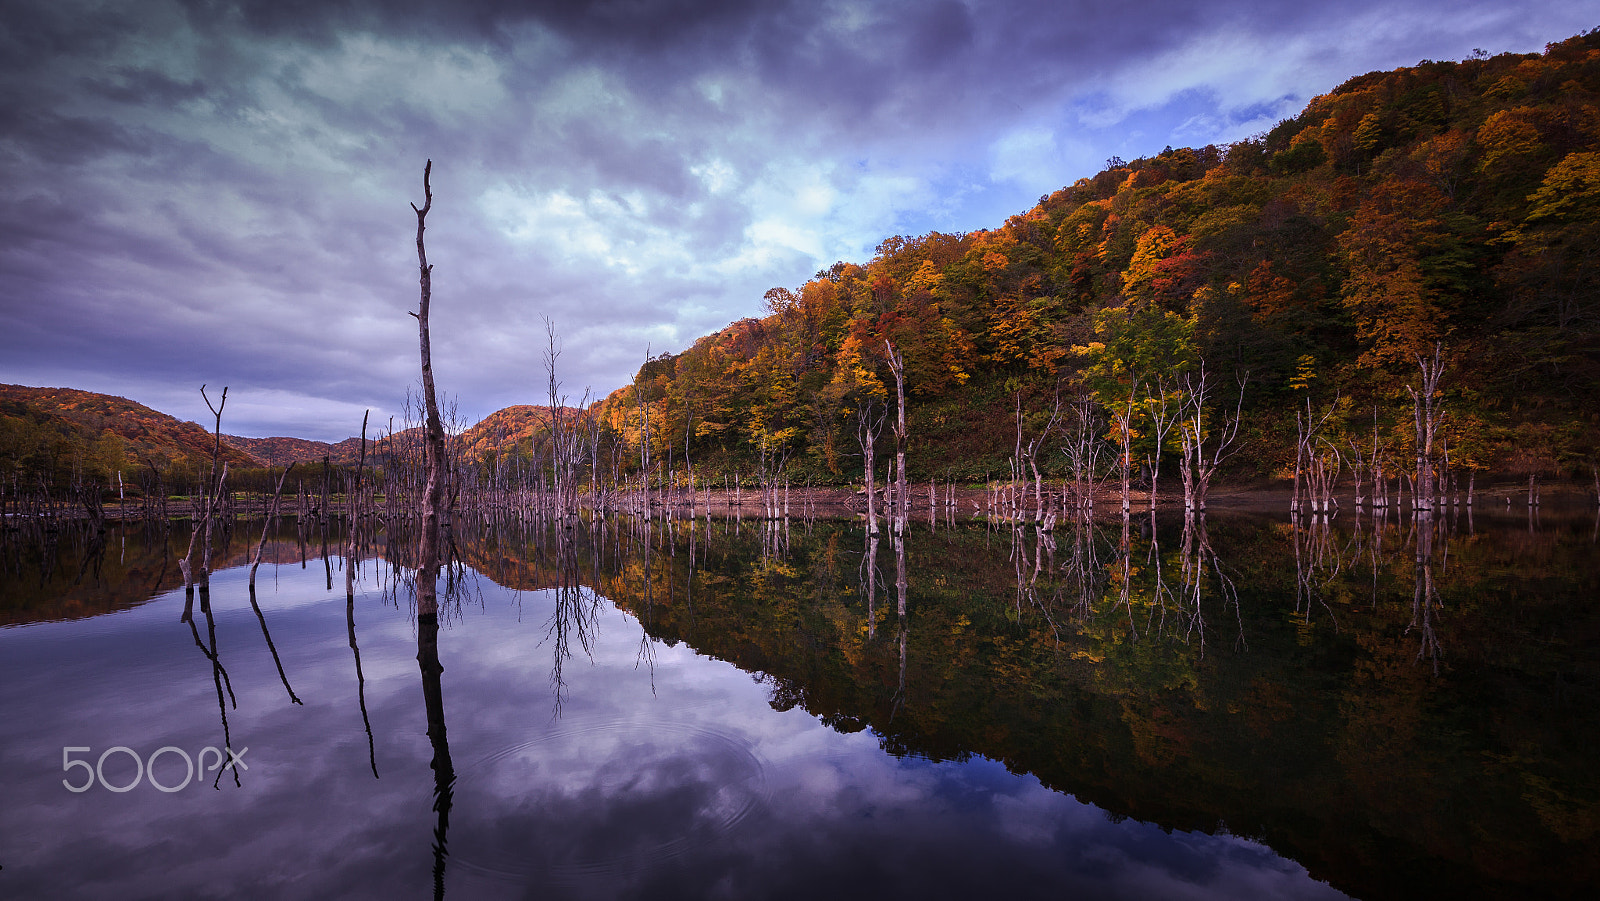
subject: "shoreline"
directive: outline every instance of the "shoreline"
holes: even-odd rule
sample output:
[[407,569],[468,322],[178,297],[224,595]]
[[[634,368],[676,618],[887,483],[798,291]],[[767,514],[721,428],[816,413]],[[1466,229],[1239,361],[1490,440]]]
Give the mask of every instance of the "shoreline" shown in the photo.
[[[1540,485],[1536,504],[1529,505],[1526,485],[1503,483],[1475,490],[1470,504],[1460,492],[1435,509],[1444,514],[1466,510],[1483,514],[1528,511],[1574,512],[1581,509],[1600,510],[1593,487],[1578,482]],[[719,489],[696,491],[692,502],[687,491],[671,490],[667,499],[653,491],[650,501],[652,516],[697,517],[765,519],[770,508],[759,487],[739,491]],[[789,485],[786,514],[783,488],[776,489],[775,518],[865,519],[866,510],[865,490],[838,486],[807,488]],[[930,506],[928,483],[910,486],[909,515],[914,520],[925,520],[930,515],[962,521],[1013,521],[1003,510],[992,516],[988,505],[994,493],[987,488],[937,486],[937,500]],[[1209,494],[1206,512],[1290,514],[1292,487],[1273,483],[1216,486]],[[56,509],[38,515],[7,511],[0,520],[7,528],[30,522],[93,521],[84,507],[59,502]],[[1346,512],[1411,511],[1410,496],[1381,508],[1367,502],[1357,506],[1352,490],[1334,491],[1335,515]],[[1121,488],[1102,486],[1094,495],[1090,518],[1121,518]],[[136,502],[105,505],[103,518],[110,523],[146,520],[144,508]],[[605,515],[639,515],[642,497],[636,490],[614,495]],[[233,518],[258,519],[264,514],[263,495],[250,495],[235,505]],[[1045,486],[1050,495],[1045,508],[1062,522],[1077,512],[1063,507],[1061,483]],[[1156,500],[1156,513],[1183,512],[1183,492],[1160,490]],[[457,508],[457,516],[511,512],[518,508],[504,502]],[[1134,489],[1130,491],[1130,517],[1150,513],[1149,490]],[[191,520],[195,514],[177,503],[164,517],[169,520]],[[1025,521],[1033,521],[1032,484],[1019,506]],[[338,498],[329,504],[333,516],[348,517],[348,502]],[[297,517],[297,510],[280,508],[279,517]],[[881,500],[887,489],[880,487],[880,519],[888,505]],[[585,504],[580,508],[592,516],[595,507]]]

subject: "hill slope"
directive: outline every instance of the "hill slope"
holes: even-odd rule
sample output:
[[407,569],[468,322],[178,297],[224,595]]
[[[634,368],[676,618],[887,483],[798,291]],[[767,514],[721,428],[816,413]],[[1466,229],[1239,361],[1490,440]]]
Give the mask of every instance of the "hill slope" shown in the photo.
[[[223,434],[222,439],[224,444],[245,452],[271,466],[283,466],[290,463],[319,461],[325,456],[330,458],[330,462],[338,464],[353,464],[358,461],[360,450],[360,437],[354,437],[335,443],[288,437],[252,438]],[[369,436],[368,453],[373,455],[377,444]]]
[[[1246,377],[1243,467],[1258,473],[1281,472],[1293,457],[1296,409],[1327,412],[1327,443],[1349,451],[1376,440],[1396,472],[1412,450],[1411,400],[1418,356],[1440,346],[1446,361],[1443,435],[1453,465],[1525,473],[1582,469],[1600,450],[1600,201],[1600,29],[1531,53],[1434,63],[1353,77],[1265,134],[1224,147],[1181,148],[1109,167],[1051,194],[991,231],[886,238],[866,263],[838,262],[798,288],[767,292],[768,316],[736,322],[678,354],[657,356],[595,408],[608,434],[638,448],[646,410],[653,445],[688,451],[697,464],[747,472],[760,460],[784,460],[794,475],[834,481],[859,476],[858,414],[894,405],[887,344],[903,354],[914,479],[1006,473],[1019,438],[1044,442],[1033,458],[1045,472],[1062,472],[1061,431],[1045,434],[1058,403],[1086,396],[1100,435],[1120,390],[1138,403],[1131,427],[1141,459],[1173,454],[1175,441],[1156,446],[1149,415],[1180,377],[1203,366],[1221,377],[1218,408]],[[130,401],[75,390],[0,387],[0,463],[13,473],[39,472],[59,486],[78,466],[109,472],[122,459],[209,457],[206,431]],[[465,459],[479,461],[513,450],[527,455],[551,416],[547,407],[517,405],[493,413],[461,435]],[[229,438],[229,458],[240,466],[306,460],[355,461],[357,442]],[[411,441],[404,432],[368,449],[379,458]]]
[[[857,411],[895,398],[885,341],[904,355],[914,478],[1003,474],[1016,445],[1019,406],[1025,442],[1042,434],[1055,401],[1087,393],[1104,418],[1132,390],[1136,457],[1176,453],[1176,438],[1157,449],[1146,410],[1202,364],[1222,382],[1217,409],[1247,373],[1243,462],[1258,473],[1282,472],[1295,456],[1294,410],[1332,411],[1324,434],[1337,448],[1378,443],[1400,471],[1414,434],[1408,385],[1417,384],[1418,356],[1442,347],[1444,428],[1452,465],[1518,472],[1583,470],[1600,449],[1600,243],[1600,29],[1530,53],[1434,63],[1354,77],[1265,134],[1229,146],[1175,149],[1108,168],[1049,195],[991,231],[887,238],[865,264],[839,262],[798,288],[767,292],[768,316],[739,322],[677,354],[651,360],[602,406],[609,426],[637,442],[641,399],[650,406],[652,441],[689,446],[695,460],[749,469],[763,454],[825,479],[858,474]],[[1051,446],[1036,457],[1046,470],[1063,471],[1066,459]]]
[[[0,385],[0,471],[38,476],[59,487],[69,483],[76,470],[103,482],[115,477],[115,472],[151,463],[161,466],[186,458],[210,461],[214,437],[198,424],[183,421],[125,398],[72,389]],[[224,443],[220,458],[236,466],[263,466],[262,460]]]

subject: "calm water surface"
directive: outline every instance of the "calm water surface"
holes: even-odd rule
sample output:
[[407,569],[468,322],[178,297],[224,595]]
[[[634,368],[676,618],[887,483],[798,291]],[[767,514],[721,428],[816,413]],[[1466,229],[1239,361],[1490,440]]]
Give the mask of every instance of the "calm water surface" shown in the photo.
[[404,575],[376,535],[367,539],[347,598],[341,538],[285,523],[269,542],[252,606],[245,564],[261,525],[242,521],[223,549],[208,597],[186,605],[175,567],[189,534],[122,525],[98,542],[85,535],[13,536],[0,557],[0,897],[929,897],[1250,898],[1583,897],[1599,876],[1600,623],[1593,575],[1600,569],[1592,516],[1314,524],[1214,514],[1202,530],[1143,520],[1058,529],[1053,540],[980,525],[919,524],[901,543],[845,523],[613,523],[572,532],[509,524],[457,528],[458,557],[438,626],[416,619]]

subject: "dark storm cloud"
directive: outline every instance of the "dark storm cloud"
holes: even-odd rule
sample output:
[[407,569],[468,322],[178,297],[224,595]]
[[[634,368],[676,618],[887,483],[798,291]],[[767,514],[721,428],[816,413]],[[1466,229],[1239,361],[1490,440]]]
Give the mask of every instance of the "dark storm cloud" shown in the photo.
[[1576,4],[1345,4],[1334,10],[1303,3],[789,2],[216,2],[169,0],[105,4],[0,0],[0,272],[0,381],[50,382],[133,396],[189,418],[206,415],[195,386],[226,383],[263,398],[241,429],[340,439],[352,406],[394,413],[415,369],[415,221],[407,204],[421,199],[421,162],[435,160],[429,251],[436,268],[435,364],[470,422],[501,405],[532,400],[547,316],[564,338],[563,379],[574,396],[624,383],[646,349],[677,350],[734,319],[759,313],[761,294],[776,283],[792,287],[837,258],[862,260],[886,234],[988,227],[1115,154],[1133,157],[1171,145],[1233,140],[1266,127],[1352,74],[1471,50],[1531,49],[1590,25]]
[[134,154],[149,150],[150,142],[134,130],[107,121],[85,117],[60,115],[33,102],[23,101],[13,106],[0,107],[0,134],[6,135],[5,149],[12,153],[24,154],[36,160],[69,165],[83,162],[91,158],[113,153]]
[[468,2],[446,4],[414,1],[393,3],[246,2],[238,4],[184,3],[191,23],[206,31],[333,45],[345,34],[364,32],[423,41],[456,40],[507,52],[527,28],[543,29],[565,41],[572,62],[601,64],[617,72],[631,90],[652,101],[669,102],[684,80],[710,73],[737,73],[794,114],[828,119],[846,129],[924,130],[959,121],[976,107],[996,103],[1027,104],[1059,92],[1065,79],[1167,50],[1201,31],[1234,21],[1258,31],[1295,31],[1322,16],[1348,17],[1378,4],[1345,4],[1334,14],[1297,2],[1226,4],[1198,1],[1149,4],[1135,11],[1125,2],[922,3],[611,2],[569,3]]

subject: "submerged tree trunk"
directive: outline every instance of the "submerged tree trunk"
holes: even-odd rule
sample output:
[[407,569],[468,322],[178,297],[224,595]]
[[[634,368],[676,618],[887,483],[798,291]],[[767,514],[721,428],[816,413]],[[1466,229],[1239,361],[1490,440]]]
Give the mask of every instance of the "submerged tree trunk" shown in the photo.
[[1437,395],[1443,369],[1440,344],[1436,343],[1431,360],[1418,355],[1416,359],[1420,370],[1420,391],[1407,385],[1406,389],[1412,398],[1414,409],[1416,476],[1413,506],[1415,510],[1433,509],[1438,488],[1433,446],[1438,433],[1441,417]]
[[431,207],[431,159],[424,170],[425,204],[420,210],[412,203],[417,219],[416,245],[419,263],[420,283],[419,310],[412,314],[418,321],[420,357],[425,417],[424,430],[425,487],[421,505],[421,528],[419,537],[416,588],[418,617],[435,617],[437,613],[437,580],[440,568],[440,546],[439,533],[442,499],[444,439],[431,363],[429,320],[431,293],[431,267],[427,261],[424,242],[425,218]]
[[[354,574],[357,563],[360,510],[357,499],[360,495],[364,471],[366,451],[366,437],[370,410],[364,413],[357,470],[349,492],[347,507],[346,563],[345,580],[347,595],[353,595],[354,583]],[[273,504],[276,509],[276,496]]]
[[[213,406],[206,393],[206,385],[201,386],[202,396],[215,418],[214,439],[210,473],[202,493],[203,512],[197,511],[203,518],[192,524],[191,537],[186,554],[178,563],[186,589],[192,589],[197,582],[202,591],[208,591],[211,565],[212,527],[219,497],[227,480],[228,464],[224,462],[220,476],[217,472],[217,464],[220,454],[220,424],[228,389],[224,387],[218,404]],[[198,540],[204,540],[201,546],[202,555],[197,578],[193,560]],[[188,620],[191,614],[190,605],[186,603],[183,619]]]
[[895,510],[894,528],[897,535],[904,530],[908,511],[906,459],[907,432],[905,389],[905,375],[903,357],[897,352],[892,344],[886,340],[889,365],[896,381],[897,397],[897,418],[894,430],[896,439]]
[[1121,511],[1125,519],[1129,516],[1131,509],[1131,492],[1130,488],[1131,466],[1132,426],[1136,409],[1136,396],[1137,384],[1130,388],[1126,406],[1113,414],[1118,440],[1120,444],[1119,463],[1121,486]]
[[275,490],[270,510],[263,525],[262,535],[249,573],[248,582],[249,587],[252,591],[255,585],[256,573],[261,563],[270,525],[278,514],[282,488],[289,472],[293,469],[295,464],[291,462],[277,481]]
[[875,536],[878,532],[876,504],[875,461],[875,444],[883,423],[883,415],[875,409],[877,404],[870,398],[866,398],[861,404],[858,414],[858,439],[864,456],[864,474],[866,494],[868,532]]

